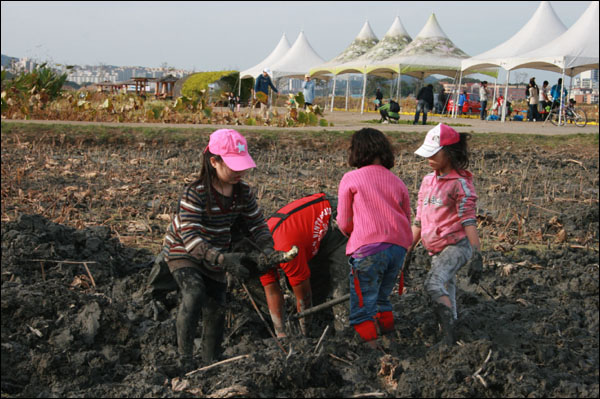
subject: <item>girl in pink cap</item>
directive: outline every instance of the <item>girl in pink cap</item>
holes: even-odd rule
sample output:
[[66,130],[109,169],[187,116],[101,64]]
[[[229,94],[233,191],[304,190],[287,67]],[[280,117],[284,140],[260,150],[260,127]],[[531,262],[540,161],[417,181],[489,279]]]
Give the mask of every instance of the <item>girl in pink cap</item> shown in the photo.
[[413,239],[410,251],[422,240],[424,246],[432,257],[431,266],[425,281],[425,288],[432,300],[435,311],[444,331],[444,343],[451,345],[455,343],[454,325],[457,318],[455,294],[456,288],[456,274],[461,267],[470,260],[469,274],[472,283],[478,283],[482,269],[482,257],[480,251],[480,244],[476,224],[476,205],[477,197],[472,181],[472,175],[467,169],[469,162],[467,141],[471,136],[467,133],[459,133],[447,125],[440,124],[429,131],[422,146],[414,153],[426,158],[433,172],[424,177],[418,194],[417,213],[412,227]]
[[224,311],[219,308],[225,304],[226,282],[226,272],[240,278],[246,278],[249,272],[242,264],[243,254],[232,251],[232,244],[246,235],[267,255],[274,254],[272,237],[255,197],[248,184],[242,180],[246,171],[256,166],[249,154],[246,139],[235,130],[221,129],[211,134],[209,143],[203,154],[203,162],[200,177],[185,188],[179,202],[177,214],[173,218],[163,242],[163,254],[169,269],[181,291],[181,298],[176,321],[178,350],[181,357],[179,361],[181,368],[188,370],[195,367],[192,359],[196,327],[201,313],[202,317],[202,358],[205,363],[213,361],[217,356],[223,333]]

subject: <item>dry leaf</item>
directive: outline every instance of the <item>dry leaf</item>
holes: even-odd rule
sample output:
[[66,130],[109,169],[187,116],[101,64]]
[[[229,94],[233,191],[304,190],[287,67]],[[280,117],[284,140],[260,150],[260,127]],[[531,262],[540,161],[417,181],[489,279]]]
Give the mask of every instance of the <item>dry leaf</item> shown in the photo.
[[178,392],[186,390],[189,386],[190,385],[188,380],[187,379],[183,379],[179,377],[176,377],[171,380],[171,387],[173,391]]
[[559,243],[566,242],[567,240],[567,232],[564,230],[566,229],[561,229],[556,236],[555,242]]

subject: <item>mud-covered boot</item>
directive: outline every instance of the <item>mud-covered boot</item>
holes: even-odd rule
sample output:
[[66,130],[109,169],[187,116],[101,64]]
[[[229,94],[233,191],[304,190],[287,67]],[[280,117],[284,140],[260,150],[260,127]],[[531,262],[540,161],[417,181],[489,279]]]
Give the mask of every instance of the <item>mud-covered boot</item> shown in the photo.
[[452,310],[448,307],[441,303],[435,303],[434,306],[435,312],[442,326],[444,336],[441,342],[449,346],[455,344],[456,340],[455,333],[455,321]]
[[207,364],[214,362],[220,353],[221,348],[220,348],[223,337],[224,323],[224,313],[219,308],[218,304],[210,298],[202,308],[202,361]]

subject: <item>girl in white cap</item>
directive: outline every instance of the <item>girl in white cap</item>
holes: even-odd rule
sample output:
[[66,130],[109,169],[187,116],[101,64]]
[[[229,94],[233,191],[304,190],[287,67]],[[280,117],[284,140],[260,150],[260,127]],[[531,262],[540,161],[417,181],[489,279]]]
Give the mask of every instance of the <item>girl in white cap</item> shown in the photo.
[[217,356],[223,333],[224,313],[220,307],[225,304],[226,282],[226,272],[240,278],[248,277],[249,272],[241,263],[243,257],[242,253],[231,252],[235,229],[246,233],[267,255],[275,254],[273,239],[251,189],[242,179],[246,171],[256,166],[248,151],[246,139],[237,131],[229,129],[220,129],[211,134],[209,143],[203,153],[203,164],[199,178],[186,187],[180,199],[177,212],[165,235],[163,252],[169,268],[182,294],[176,322],[180,368],[189,370],[195,366],[192,359],[195,333],[200,314],[202,315],[202,357],[205,363],[213,361]]
[[426,278],[425,287],[433,302],[434,308],[444,331],[444,343],[451,345],[456,342],[454,326],[457,315],[455,296],[456,287],[456,274],[461,267],[471,259],[469,273],[472,283],[478,283],[482,269],[482,257],[480,251],[480,244],[476,224],[476,205],[477,197],[472,181],[472,174],[467,170],[469,163],[467,143],[471,136],[467,133],[459,133],[447,125],[440,124],[429,131],[422,146],[414,153],[426,158],[433,172],[424,177],[418,194],[417,213],[412,227],[413,239],[411,250],[422,240],[424,246],[432,256],[431,267]]

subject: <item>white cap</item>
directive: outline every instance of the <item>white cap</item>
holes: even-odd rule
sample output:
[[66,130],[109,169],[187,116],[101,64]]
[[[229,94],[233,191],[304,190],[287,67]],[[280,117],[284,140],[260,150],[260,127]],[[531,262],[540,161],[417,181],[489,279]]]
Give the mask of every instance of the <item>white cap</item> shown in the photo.
[[263,72],[265,72],[269,75],[271,76],[272,74],[270,68],[265,68],[264,67]]
[[460,142],[460,136],[458,132],[452,128],[444,124],[440,123],[435,127],[430,130],[427,134],[423,144],[415,152],[417,155],[428,158],[434,155],[438,152],[445,146],[451,145]]

